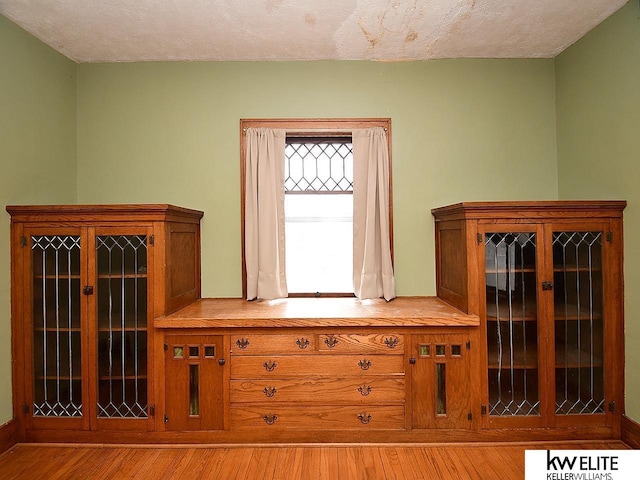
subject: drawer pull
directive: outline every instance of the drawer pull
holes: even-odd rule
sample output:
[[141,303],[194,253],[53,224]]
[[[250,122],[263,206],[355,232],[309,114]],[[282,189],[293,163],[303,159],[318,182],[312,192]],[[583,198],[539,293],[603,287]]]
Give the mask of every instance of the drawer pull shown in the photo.
[[276,421],[278,419],[277,415],[273,414],[267,414],[262,417],[265,422],[269,425],[273,425]]
[[399,339],[397,337],[393,336],[394,337],[385,338],[384,342],[387,347],[391,349],[395,348],[398,344],[399,343]]
[[277,390],[276,387],[270,386],[268,386],[263,389],[263,393],[267,396],[265,397],[273,397],[275,394]]
[[245,339],[244,337],[237,340],[236,343],[239,348],[243,350],[247,348],[250,343],[248,339]]
[[372,417],[370,414],[364,413],[360,413],[358,416],[358,418],[361,422],[363,424],[367,424],[371,422]]
[[329,335],[326,339],[325,337],[324,343],[330,348],[334,348],[338,343],[338,339],[332,335]]
[[372,387],[368,385],[360,385],[358,389],[359,393],[363,396],[367,396],[371,393],[372,389]]
[[264,364],[263,365],[266,370],[266,371],[270,372],[274,370],[277,366],[277,362],[269,360],[270,361],[264,362]]
[[307,348],[309,344],[309,340],[303,337],[298,339],[297,338],[296,345],[301,349],[305,349]]
[[372,363],[370,360],[364,359],[358,362],[359,367],[363,370],[367,370],[371,367]]

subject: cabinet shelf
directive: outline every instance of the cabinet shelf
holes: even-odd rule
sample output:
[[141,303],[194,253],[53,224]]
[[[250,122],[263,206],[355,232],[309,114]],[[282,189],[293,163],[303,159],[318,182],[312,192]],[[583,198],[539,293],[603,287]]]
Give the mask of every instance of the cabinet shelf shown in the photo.
[[590,368],[603,368],[603,361],[601,356],[597,355],[592,355],[587,351],[573,348],[565,352],[556,352],[555,369],[562,369],[569,368],[567,369]]
[[504,370],[515,369],[538,369],[538,358],[537,345],[532,343],[533,344],[527,346],[526,352],[524,348],[518,349],[514,349],[513,356],[506,348],[502,353],[502,361],[500,364],[500,357],[499,352],[495,349],[490,348],[488,354],[488,368],[492,370],[496,370],[500,369]]
[[33,279],[40,280],[44,279],[47,280],[80,280],[80,275],[78,274],[70,274],[72,275],[64,274],[51,274],[47,275],[33,275]]
[[[500,357],[497,350],[490,348],[488,354],[488,368],[492,370],[527,369],[534,369],[538,368],[538,354],[536,344],[527,345],[526,353],[524,348],[514,349],[512,357],[509,351],[505,349],[502,354],[502,363],[499,362]],[[555,365],[555,369],[599,368],[603,368],[603,363],[602,356],[594,355],[592,360],[588,351],[573,348],[566,352],[556,352]]]
[[524,268],[519,268],[507,269],[509,268],[499,269],[491,268],[485,269],[485,275],[491,275],[502,274],[506,275],[510,274],[529,273],[536,273],[536,267],[522,267]]
[[60,328],[54,327],[48,327],[44,328],[40,327],[36,327],[33,331],[41,333],[45,332],[48,333],[54,332],[52,333],[63,332],[75,332],[79,333],[83,330],[79,327],[58,327]]
[[75,375],[71,376],[65,375],[56,376],[50,375],[45,376],[43,375],[37,375],[34,377],[37,383],[38,380],[56,381],[58,382],[76,381],[81,381],[82,379],[80,375]]
[[554,265],[553,269],[554,273],[572,273],[595,272],[602,272],[602,268],[600,267],[576,266],[564,267],[561,265]]
[[137,279],[139,280],[148,278],[147,273],[135,273],[131,273],[119,274],[98,274],[98,279],[116,280],[127,279]]
[[[511,309],[510,309],[506,299],[501,299],[502,301],[497,306],[495,302],[487,302],[486,309],[486,319],[489,321],[508,321],[510,312],[511,312],[513,321],[521,322],[524,321],[538,321],[537,308],[535,299],[525,302],[524,305],[521,301],[511,302]],[[524,310],[524,315],[521,314]]]
[[148,331],[148,326],[134,327],[130,327],[128,326],[124,328],[117,327],[110,329],[106,327],[102,327],[98,328],[98,332],[103,333],[120,333],[124,332],[126,333],[131,332],[144,333]]
[[99,382],[121,382],[122,380],[129,381],[138,381],[145,380],[149,377],[145,374],[143,375],[137,375],[139,376],[131,375],[120,376],[114,375],[110,376],[106,375],[99,376]]
[[568,320],[573,321],[587,321],[591,319],[601,321],[603,317],[600,311],[593,312],[584,307],[579,309],[577,305],[569,305],[565,306],[556,304],[554,311],[554,318],[556,322]]

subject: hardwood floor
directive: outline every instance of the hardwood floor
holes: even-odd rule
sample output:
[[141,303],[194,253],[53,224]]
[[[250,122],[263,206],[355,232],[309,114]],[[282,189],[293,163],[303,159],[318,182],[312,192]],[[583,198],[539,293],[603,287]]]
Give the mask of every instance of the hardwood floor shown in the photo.
[[49,445],[45,444],[18,444],[0,456],[0,476],[1,480],[36,479],[59,480],[76,479],[80,480],[145,479],[159,480],[170,479],[332,479],[385,479],[428,479],[447,480],[451,479],[514,480],[524,478],[524,450],[529,449],[625,449],[630,447],[619,441],[594,441],[517,444],[497,443],[487,444],[370,445],[192,446]]

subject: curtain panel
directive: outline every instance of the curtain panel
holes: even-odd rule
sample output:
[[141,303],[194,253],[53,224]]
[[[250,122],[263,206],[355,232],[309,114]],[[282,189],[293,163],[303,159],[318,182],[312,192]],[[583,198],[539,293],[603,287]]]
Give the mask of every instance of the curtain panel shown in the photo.
[[285,273],[285,240],[284,187],[285,130],[262,128],[248,128],[246,132],[245,184],[245,256],[247,283],[247,300],[280,298],[288,296]]
[[353,236],[354,246],[353,259],[353,273],[354,293],[359,299],[384,298],[388,301],[395,298],[395,281],[391,258],[389,214],[390,203],[389,184],[389,157],[386,133],[380,126],[368,129],[357,129],[352,132],[353,148],[354,180],[353,193],[354,197]]

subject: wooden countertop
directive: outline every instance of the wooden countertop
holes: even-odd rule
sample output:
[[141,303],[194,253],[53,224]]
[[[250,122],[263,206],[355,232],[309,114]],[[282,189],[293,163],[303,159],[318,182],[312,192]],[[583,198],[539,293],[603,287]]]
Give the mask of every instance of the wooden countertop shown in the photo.
[[156,328],[251,328],[278,327],[359,327],[363,326],[386,327],[472,327],[479,326],[479,316],[465,314],[436,297],[400,297],[388,302],[382,299],[361,301],[354,298],[290,298],[274,300],[261,300],[249,302],[243,299],[201,299],[167,316],[156,318],[154,324]]

